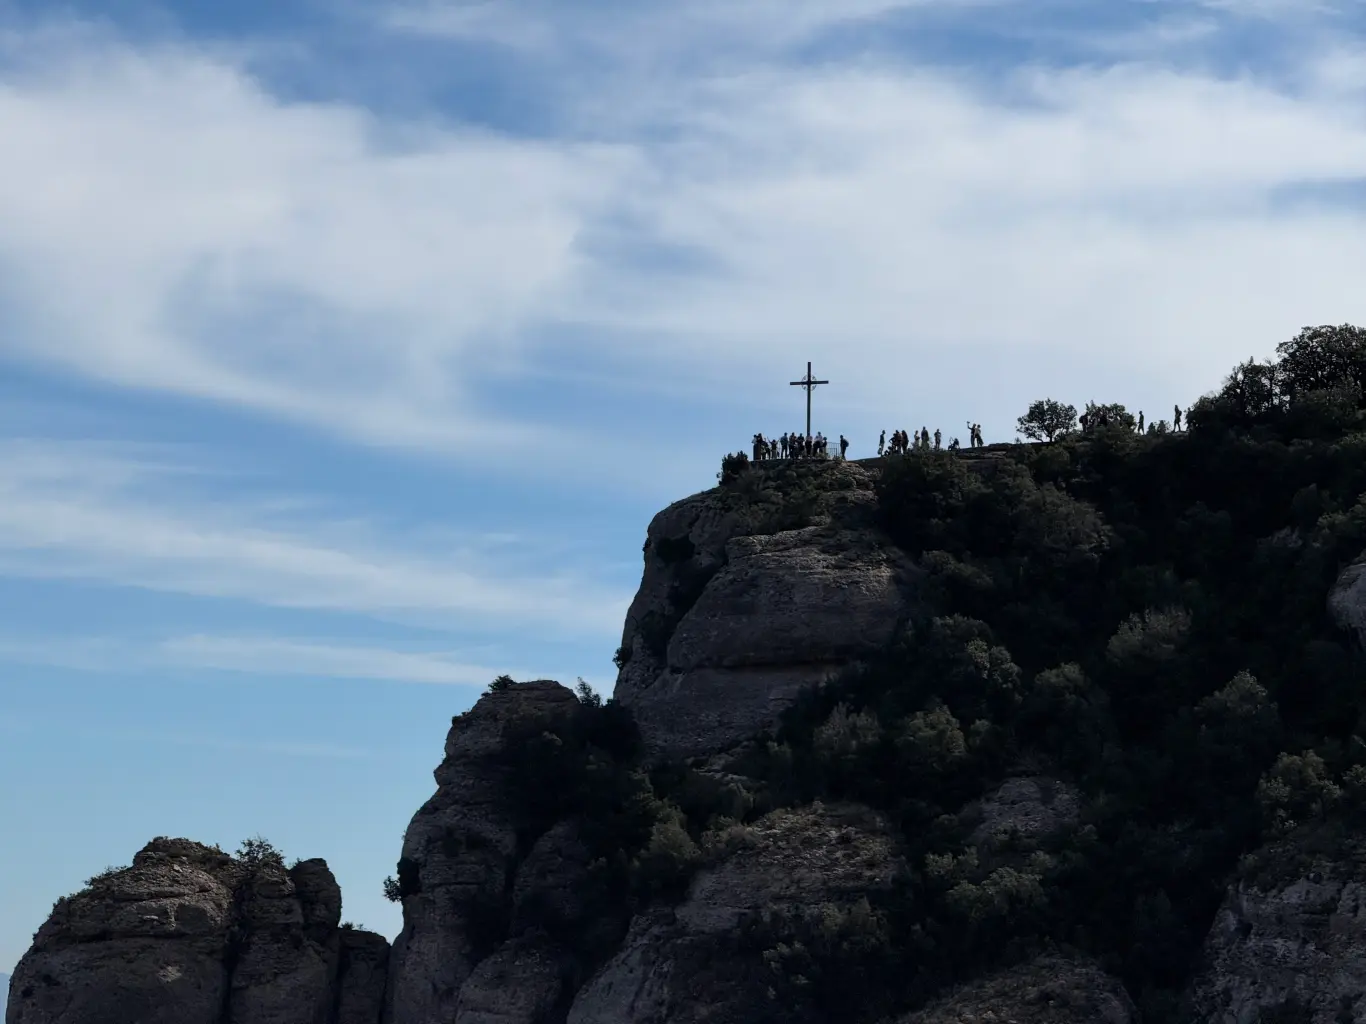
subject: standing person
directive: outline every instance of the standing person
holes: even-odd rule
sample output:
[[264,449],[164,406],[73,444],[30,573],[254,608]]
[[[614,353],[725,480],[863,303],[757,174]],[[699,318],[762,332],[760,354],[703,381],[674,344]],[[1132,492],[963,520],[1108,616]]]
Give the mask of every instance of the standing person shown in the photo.
[[942,436],[941,431],[937,428],[933,435],[934,439],[934,448],[936,451],[941,450],[942,444]]
[[877,449],[877,455],[881,458],[884,454],[884,450],[886,438],[886,432],[884,428],[880,434]]
[[787,459],[789,452],[789,434],[785,432],[780,436],[779,441],[781,454],[783,459]]
[[847,459],[847,451],[849,443],[846,437],[842,433],[839,440],[840,450],[840,455],[841,459]]
[[1137,421],[1137,431],[1140,435],[1144,433],[1144,414],[1141,409]]
[[1174,405],[1174,417],[1173,422],[1175,431],[1181,431],[1182,427],[1182,411],[1179,405]]

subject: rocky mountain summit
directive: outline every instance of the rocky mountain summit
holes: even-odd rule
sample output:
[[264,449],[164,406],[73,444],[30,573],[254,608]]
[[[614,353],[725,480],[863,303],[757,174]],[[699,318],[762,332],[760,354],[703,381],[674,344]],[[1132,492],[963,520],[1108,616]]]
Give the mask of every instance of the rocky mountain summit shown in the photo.
[[341,896],[324,861],[285,862],[267,846],[247,844],[236,856],[183,839],[159,839],[57,906],[14,973],[5,1024],[949,1024],[1337,1024],[1366,1021],[1366,730],[1363,673],[1366,434],[1325,433],[1292,446],[1231,428],[1224,405],[1191,410],[1191,435],[1140,436],[1120,425],[1048,445],[916,453],[872,463],[757,464],[658,513],[646,531],[642,584],[625,620],[613,699],[551,681],[496,680],[469,711],[453,718],[432,796],[411,819],[386,893],[403,904],[404,928],[395,941],[339,925]]

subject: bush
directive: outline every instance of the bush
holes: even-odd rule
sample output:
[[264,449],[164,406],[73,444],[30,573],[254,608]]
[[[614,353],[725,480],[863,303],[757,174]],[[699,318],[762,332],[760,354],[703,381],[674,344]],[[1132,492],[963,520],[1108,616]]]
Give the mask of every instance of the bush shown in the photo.
[[511,676],[503,673],[490,682],[487,688],[487,692],[492,693],[497,693],[504,692],[516,685],[516,682]]
[[748,472],[751,467],[750,459],[743,451],[724,455],[718,475],[718,481],[723,485],[732,483]]
[[252,869],[256,869],[269,865],[284,869],[284,856],[271,843],[260,836],[245,839],[241,844],[235,856],[239,862]]

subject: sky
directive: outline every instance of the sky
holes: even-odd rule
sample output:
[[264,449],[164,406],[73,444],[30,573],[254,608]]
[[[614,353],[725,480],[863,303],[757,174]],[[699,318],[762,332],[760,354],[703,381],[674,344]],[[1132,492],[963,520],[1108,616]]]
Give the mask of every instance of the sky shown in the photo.
[[12,969],[55,900],[162,834],[233,848],[259,834],[291,857],[326,857],[344,888],[344,918],[393,937],[401,916],[381,895],[410,815],[431,795],[446,729],[496,674],[586,682],[607,693],[651,515],[713,482],[722,453],[803,425],[805,362],[830,383],[815,390],[813,427],[870,456],[880,429],[942,428],[947,438],[980,421],[987,442],[1014,439],[1014,420],[1036,398],[1123,403],[1155,420],[1216,387],[1237,361],[1268,356],[1303,326],[1366,321],[1366,3],[1305,0],[483,0],[0,0],[0,971]]

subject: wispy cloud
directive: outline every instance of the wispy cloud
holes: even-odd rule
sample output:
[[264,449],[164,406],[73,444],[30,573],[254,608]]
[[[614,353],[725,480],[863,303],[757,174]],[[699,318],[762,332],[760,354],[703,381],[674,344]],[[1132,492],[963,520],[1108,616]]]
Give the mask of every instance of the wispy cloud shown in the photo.
[[91,580],[193,595],[239,599],[269,606],[351,612],[429,621],[453,618],[494,628],[534,620],[552,632],[607,637],[618,631],[630,595],[556,572],[525,575],[525,552],[508,552],[504,543],[488,545],[485,552],[404,548],[386,540],[378,530],[353,521],[332,520],[313,507],[303,519],[290,502],[234,500],[177,487],[174,465],[101,446],[0,441],[0,573],[16,576]]
[[482,686],[505,672],[519,678],[540,678],[541,674],[524,670],[497,669],[468,663],[449,653],[404,651],[380,647],[298,641],[267,637],[235,637],[198,635],[165,640],[156,646],[156,655],[171,664],[257,674],[278,674],[436,684]]
[[524,668],[482,666],[461,658],[457,652],[429,651],[331,641],[263,636],[215,635],[199,634],[147,640],[122,637],[25,636],[0,638],[0,660],[92,673],[144,674],[210,670],[267,677],[286,676],[483,687],[496,676],[506,673],[518,678],[549,678],[545,673]]

